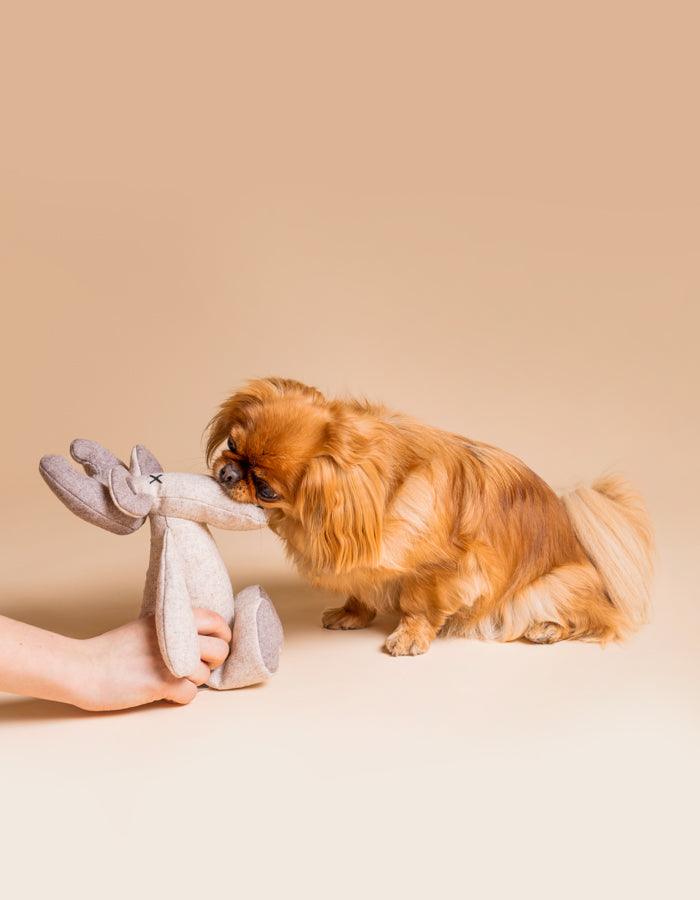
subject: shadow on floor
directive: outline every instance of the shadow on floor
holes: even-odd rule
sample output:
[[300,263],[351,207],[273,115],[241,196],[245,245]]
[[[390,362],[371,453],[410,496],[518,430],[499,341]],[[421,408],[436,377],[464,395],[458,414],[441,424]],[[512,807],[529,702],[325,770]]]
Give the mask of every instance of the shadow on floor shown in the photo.
[[175,705],[164,702],[153,703],[149,705],[122,710],[103,712],[90,712],[63,703],[27,698],[13,698],[6,701],[0,701],[0,729],[5,725],[54,721],[72,721],[96,717],[130,715],[138,714],[146,710],[152,710],[157,707],[176,709]]
[[[49,630],[77,638],[87,638],[114,628],[138,616],[140,605],[140,595],[133,585],[107,585],[82,586],[71,595],[59,594],[49,599],[44,595],[30,594],[16,599],[10,604],[0,604],[0,614]],[[317,590],[291,577],[264,582],[264,588],[271,597],[283,622],[287,641],[302,632],[318,631],[322,609],[336,601],[331,594]]]
[[[27,595],[0,607],[0,613],[42,628],[80,639],[88,638],[114,628],[138,616],[141,599],[133,585],[119,586],[113,584],[106,588],[102,585],[84,586],[70,595],[58,595],[49,601],[44,595]],[[327,606],[340,604],[341,598],[307,585],[293,577],[264,582],[264,587],[273,600],[284,626],[286,644],[290,644],[306,635],[318,635],[321,639],[321,612]],[[28,698],[9,699],[0,702],[0,727],[4,724],[17,724],[42,721],[83,719],[96,715],[133,715],[145,709],[153,709],[154,705],[109,713],[91,713],[63,704]],[[380,630],[384,636],[390,629],[380,621],[373,623],[372,628]],[[163,709],[174,708],[168,703],[159,703]]]

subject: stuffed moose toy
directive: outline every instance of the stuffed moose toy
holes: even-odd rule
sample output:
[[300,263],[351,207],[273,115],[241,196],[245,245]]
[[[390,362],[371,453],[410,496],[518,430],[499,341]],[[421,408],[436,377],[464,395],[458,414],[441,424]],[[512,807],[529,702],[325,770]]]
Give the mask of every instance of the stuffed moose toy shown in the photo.
[[148,518],[151,530],[150,560],[145,583],[141,615],[154,614],[160,651],[167,668],[177,677],[184,677],[193,672],[199,660],[198,636],[191,609],[201,606],[219,613],[232,628],[231,650],[223,664],[212,672],[207,686],[221,690],[242,687],[264,681],[276,672],[283,638],[281,622],[267,594],[258,586],[249,586],[234,596],[227,570],[207,526],[211,525],[230,530],[262,529],[268,520],[260,507],[231,500],[211,476],[164,472],[156,458],[141,444],[132,449],[130,468],[96,442],[79,439],[70,444],[71,457],[83,467],[84,473],[77,470],[62,456],[45,456],[40,461],[40,473],[54,494],[78,517],[120,536],[136,532]]

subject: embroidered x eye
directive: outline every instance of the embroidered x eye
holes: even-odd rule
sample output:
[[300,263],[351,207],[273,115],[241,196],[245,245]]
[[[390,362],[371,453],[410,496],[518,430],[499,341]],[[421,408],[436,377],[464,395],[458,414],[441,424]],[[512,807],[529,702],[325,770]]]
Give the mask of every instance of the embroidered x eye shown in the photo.
[[232,438],[229,436],[227,440],[227,444],[228,448],[231,453],[237,453],[236,445]]
[[163,476],[163,473],[159,474],[153,474],[149,476],[150,478],[149,484],[153,484],[155,482],[162,484],[161,480]]

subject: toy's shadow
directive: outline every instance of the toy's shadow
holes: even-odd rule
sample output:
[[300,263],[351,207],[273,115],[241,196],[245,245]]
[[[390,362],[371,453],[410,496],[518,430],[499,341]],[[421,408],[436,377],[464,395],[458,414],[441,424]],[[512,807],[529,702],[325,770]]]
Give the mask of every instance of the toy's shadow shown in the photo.
[[286,643],[292,643],[297,637],[310,632],[318,633],[321,629],[321,614],[324,608],[334,603],[336,598],[330,593],[316,589],[297,580],[288,579],[264,583],[264,587],[271,598],[283,623]]

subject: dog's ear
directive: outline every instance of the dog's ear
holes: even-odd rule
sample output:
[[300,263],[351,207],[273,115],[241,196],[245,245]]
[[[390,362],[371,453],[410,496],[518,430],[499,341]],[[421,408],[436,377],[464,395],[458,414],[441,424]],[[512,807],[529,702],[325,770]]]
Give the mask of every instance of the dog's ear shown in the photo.
[[205,456],[207,465],[210,465],[217,449],[229,435],[233,420],[235,405],[235,395],[220,406],[219,409],[206,426],[206,452]]
[[385,481],[370,452],[363,452],[359,444],[365,443],[362,436],[349,430],[334,428],[330,436],[328,452],[312,459],[297,491],[298,513],[306,534],[306,552],[313,559],[315,568],[339,574],[354,568],[377,565],[380,556],[386,492]]

